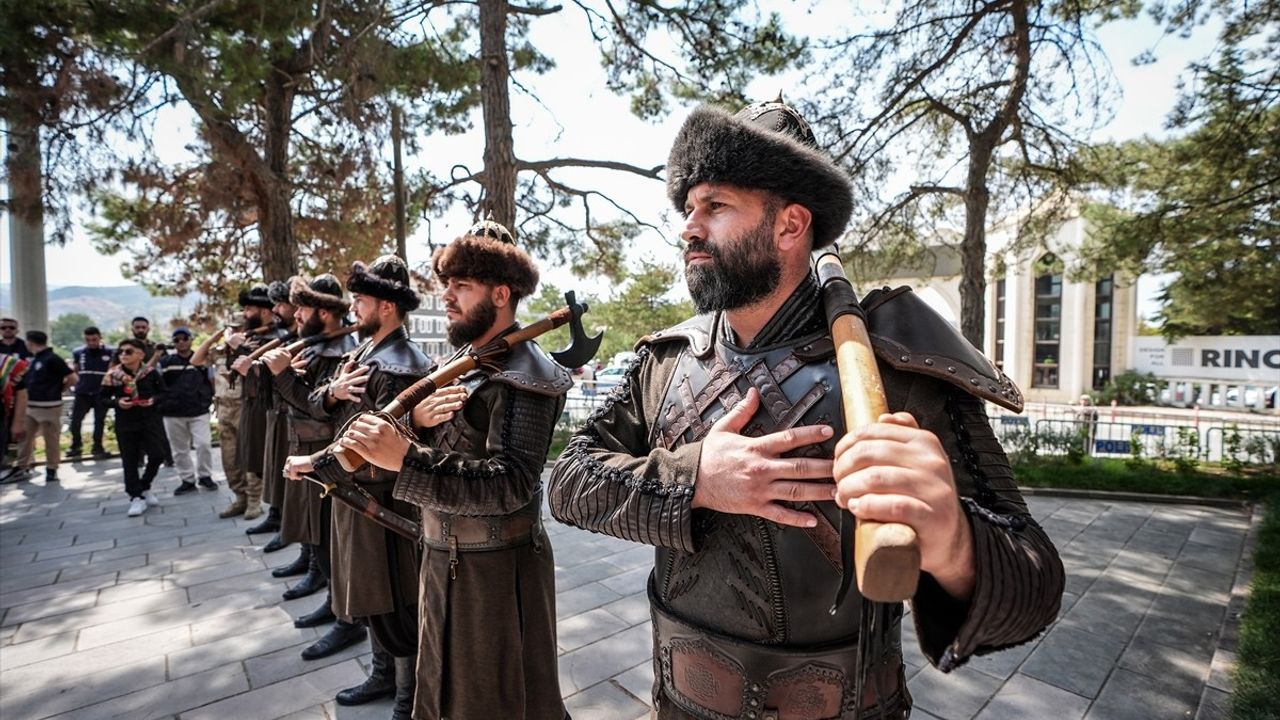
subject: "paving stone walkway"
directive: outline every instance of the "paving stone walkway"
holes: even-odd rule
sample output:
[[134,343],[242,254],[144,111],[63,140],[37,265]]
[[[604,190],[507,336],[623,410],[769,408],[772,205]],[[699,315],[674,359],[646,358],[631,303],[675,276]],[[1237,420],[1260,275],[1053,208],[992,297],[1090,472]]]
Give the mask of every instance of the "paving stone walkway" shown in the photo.
[[[215,512],[230,499],[226,490],[171,497],[176,481],[166,469],[156,485],[163,504],[139,518],[128,518],[118,460],[64,465],[61,485],[45,486],[42,479],[0,489],[0,716],[6,720],[146,718],[383,719],[390,713],[388,701],[351,709],[334,705],[334,692],[363,680],[369,659],[367,643],[321,661],[303,662],[297,653],[319,636],[316,629],[294,629],[292,619],[315,608],[319,595],[283,603],[279,596],[292,580],[272,579],[267,568],[294,560],[294,548],[265,556],[259,547],[269,536],[245,536],[246,522],[219,520]],[[979,659],[949,676],[926,666],[907,622],[904,640],[916,720],[1223,718],[1233,640],[1223,621],[1238,611],[1240,592],[1236,576],[1251,519],[1246,510],[1030,497],[1032,510],[1060,546],[1069,573],[1061,618],[1040,638],[1020,647]],[[548,524],[556,552],[561,684],[571,712],[577,720],[629,720],[648,716],[650,631],[644,582],[652,561],[652,550],[552,523]]]

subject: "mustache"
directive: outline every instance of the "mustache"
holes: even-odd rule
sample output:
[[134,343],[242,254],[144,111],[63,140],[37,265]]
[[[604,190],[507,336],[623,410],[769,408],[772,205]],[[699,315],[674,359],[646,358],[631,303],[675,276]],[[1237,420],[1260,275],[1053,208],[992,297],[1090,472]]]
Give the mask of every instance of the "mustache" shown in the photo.
[[704,240],[697,240],[687,243],[683,257],[687,263],[690,255],[695,253],[708,255],[715,260],[720,260],[721,256],[720,249]]

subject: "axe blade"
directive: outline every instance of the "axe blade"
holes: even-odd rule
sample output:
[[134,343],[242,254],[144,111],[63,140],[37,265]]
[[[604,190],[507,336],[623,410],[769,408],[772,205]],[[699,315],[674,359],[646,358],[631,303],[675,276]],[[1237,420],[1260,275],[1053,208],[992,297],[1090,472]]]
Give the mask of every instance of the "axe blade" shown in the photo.
[[553,359],[566,368],[576,368],[584,365],[595,356],[603,340],[603,332],[598,333],[593,337],[587,335],[582,324],[581,316],[588,311],[587,303],[576,303],[576,296],[574,291],[567,291],[565,295],[566,305],[571,309],[570,329],[571,339],[569,345],[564,349],[550,353]]

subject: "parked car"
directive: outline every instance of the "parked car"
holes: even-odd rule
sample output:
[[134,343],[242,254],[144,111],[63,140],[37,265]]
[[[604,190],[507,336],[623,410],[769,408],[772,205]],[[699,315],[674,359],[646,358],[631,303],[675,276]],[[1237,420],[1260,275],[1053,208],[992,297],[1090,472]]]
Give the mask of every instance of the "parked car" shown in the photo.
[[597,392],[607,392],[620,383],[626,371],[626,366],[611,366],[612,365],[597,372],[595,384]]

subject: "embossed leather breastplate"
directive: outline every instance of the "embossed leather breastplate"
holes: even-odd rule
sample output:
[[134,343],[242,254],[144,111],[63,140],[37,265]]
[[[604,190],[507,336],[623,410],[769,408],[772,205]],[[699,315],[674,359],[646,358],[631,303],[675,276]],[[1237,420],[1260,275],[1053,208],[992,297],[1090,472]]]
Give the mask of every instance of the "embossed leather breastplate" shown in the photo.
[[[819,527],[809,530],[784,526],[756,517],[697,510],[694,521],[698,552],[690,553],[659,547],[655,576],[655,593],[666,609],[696,625],[749,641],[807,647],[856,638],[860,602],[855,588],[833,617],[828,612],[840,584],[839,512],[833,501],[801,506],[819,517]],[[761,395],[761,407],[743,432],[754,437],[796,426],[830,424],[837,430],[832,441],[799,449],[796,454],[830,458],[843,427],[837,371],[828,338],[818,335],[749,353],[717,343],[700,359],[686,346],[672,373],[653,433],[652,446],[670,449],[703,439],[713,423],[755,386]]]

